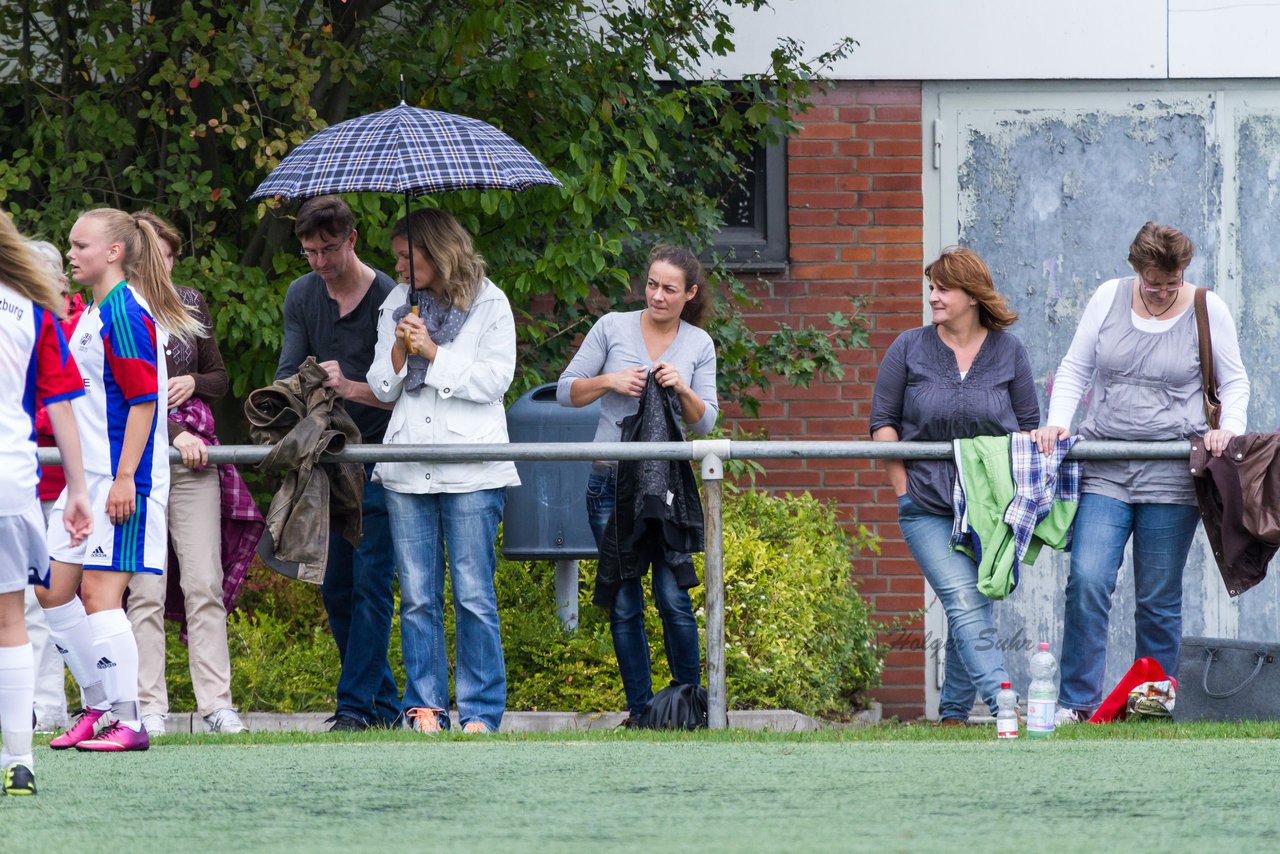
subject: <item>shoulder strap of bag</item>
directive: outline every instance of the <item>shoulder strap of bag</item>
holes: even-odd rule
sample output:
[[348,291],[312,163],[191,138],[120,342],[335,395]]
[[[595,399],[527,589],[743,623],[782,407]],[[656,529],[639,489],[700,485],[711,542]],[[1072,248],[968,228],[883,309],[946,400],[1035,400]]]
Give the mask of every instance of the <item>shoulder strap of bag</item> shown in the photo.
[[1198,287],[1194,295],[1194,308],[1198,334],[1199,357],[1202,377],[1202,383],[1206,414],[1208,418],[1209,429],[1218,429],[1220,408],[1221,404],[1219,399],[1213,361],[1211,334],[1207,306],[1207,289]]

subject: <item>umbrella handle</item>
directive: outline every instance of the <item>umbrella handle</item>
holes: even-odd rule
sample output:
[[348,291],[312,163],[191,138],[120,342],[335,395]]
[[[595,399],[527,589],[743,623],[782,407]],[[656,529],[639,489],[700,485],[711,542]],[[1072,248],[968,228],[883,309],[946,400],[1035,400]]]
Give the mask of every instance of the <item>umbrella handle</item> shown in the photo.
[[[402,336],[405,349],[407,355],[414,355],[415,351],[407,333]],[[419,316],[419,306],[415,304],[410,307],[411,313],[415,316]]]

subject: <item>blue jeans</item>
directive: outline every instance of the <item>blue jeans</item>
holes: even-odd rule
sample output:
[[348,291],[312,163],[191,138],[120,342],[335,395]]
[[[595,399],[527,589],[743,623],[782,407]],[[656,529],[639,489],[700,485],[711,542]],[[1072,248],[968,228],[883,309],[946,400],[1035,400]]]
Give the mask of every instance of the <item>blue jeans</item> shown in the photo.
[[336,531],[331,534],[326,571],[322,587],[322,598],[340,657],[341,671],[337,687],[337,713],[356,718],[370,724],[393,726],[399,721],[398,689],[388,661],[388,652],[394,604],[393,585],[395,571],[390,530],[382,485],[366,480],[362,505],[362,537],[359,547],[353,547]]
[[1084,493],[1075,518],[1069,577],[1067,582],[1062,653],[1060,705],[1077,710],[1092,710],[1102,703],[1110,607],[1127,540],[1135,533],[1133,549],[1135,600],[1135,658],[1154,657],[1169,675],[1176,675],[1180,650],[1183,570],[1199,519],[1197,506],[1168,504],[1131,504],[1101,495]]
[[[628,708],[632,717],[640,717],[653,697],[651,671],[650,649],[644,622],[644,599],[642,579],[635,578],[622,581],[610,611],[610,628]],[[688,592],[678,586],[674,573],[661,557],[656,557],[651,568],[652,594],[663,625],[664,648],[672,678],[678,683],[696,685],[700,683],[701,650],[696,621]],[[589,524],[599,549],[602,545],[606,526],[613,511],[616,498],[616,477],[612,473],[604,474],[593,471],[588,480],[586,499]]]
[[[495,538],[507,495],[504,488],[457,493],[421,494],[386,492],[400,576],[402,644],[406,674],[404,708],[434,708],[447,710],[450,706],[448,665],[443,618],[446,548],[454,601],[457,705],[461,724],[478,721],[491,731],[498,730],[505,708],[507,686],[494,581],[496,566]],[[448,714],[439,716],[442,727],[449,728]]]
[[939,702],[939,718],[967,720],[974,703],[975,691],[993,711],[1002,681],[1009,681],[993,620],[993,603],[977,589],[977,566],[973,560],[950,546],[953,517],[926,512],[904,495],[898,499],[899,526],[913,556],[943,606],[948,625],[944,679]]

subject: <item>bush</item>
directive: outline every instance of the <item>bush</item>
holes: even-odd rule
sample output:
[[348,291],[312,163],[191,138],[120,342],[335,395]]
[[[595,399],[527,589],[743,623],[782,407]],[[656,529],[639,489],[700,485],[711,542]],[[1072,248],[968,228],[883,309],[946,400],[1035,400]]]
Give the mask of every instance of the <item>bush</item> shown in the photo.
[[[857,707],[859,692],[878,684],[883,658],[867,608],[848,575],[853,551],[878,547],[864,528],[851,537],[840,525],[831,509],[808,495],[777,497],[753,490],[727,491],[725,503],[726,665],[730,708],[789,708],[809,714],[844,714]],[[588,604],[596,566],[587,560],[580,564],[581,607],[578,631],[565,634],[555,614],[553,563],[499,561],[497,586],[511,710],[614,711],[625,707],[605,611]],[[338,662],[317,588],[287,580],[256,564],[228,627],[233,663],[233,697],[242,708],[294,712],[332,710]],[[173,710],[194,708],[184,648],[174,640],[172,627],[168,671]],[[670,680],[656,608],[646,610],[656,688]],[[403,685],[398,613],[392,624],[391,667]],[[702,586],[691,591],[700,626],[705,624]],[[446,603],[446,641],[453,661],[453,614]]]

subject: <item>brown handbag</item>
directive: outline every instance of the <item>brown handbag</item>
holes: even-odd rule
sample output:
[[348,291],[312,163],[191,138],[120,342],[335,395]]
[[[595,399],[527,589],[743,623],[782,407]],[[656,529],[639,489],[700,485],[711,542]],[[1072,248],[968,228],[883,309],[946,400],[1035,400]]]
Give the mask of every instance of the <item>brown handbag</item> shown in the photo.
[[1197,288],[1193,298],[1198,337],[1199,357],[1202,379],[1203,404],[1209,430],[1219,429],[1221,406],[1213,363],[1211,334],[1207,309],[1207,289]]

